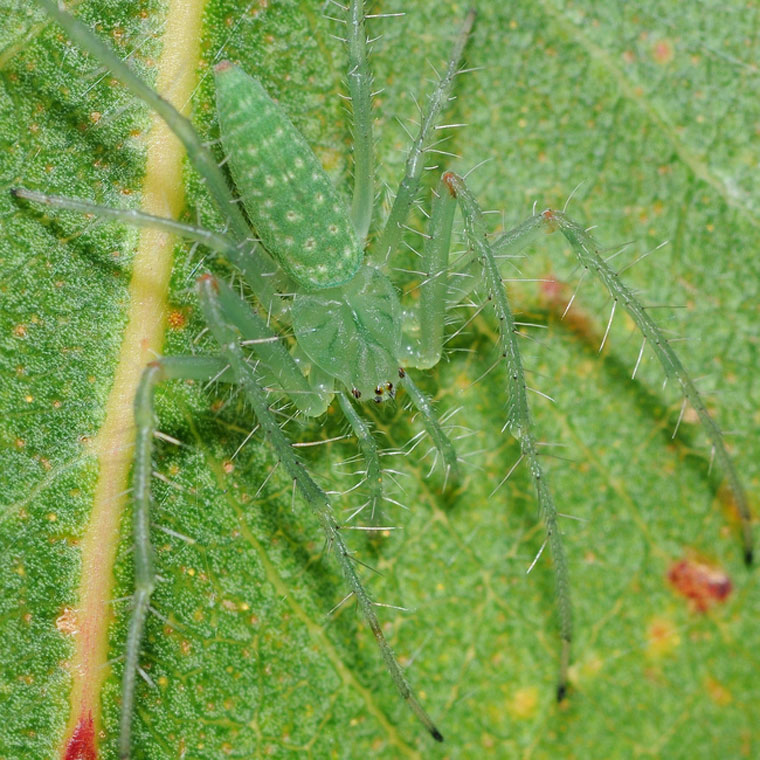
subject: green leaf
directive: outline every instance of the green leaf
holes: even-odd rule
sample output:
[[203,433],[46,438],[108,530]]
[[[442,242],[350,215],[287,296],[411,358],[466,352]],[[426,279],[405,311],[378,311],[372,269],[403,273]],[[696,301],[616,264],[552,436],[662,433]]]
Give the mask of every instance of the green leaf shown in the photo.
[[[631,381],[641,340],[619,313],[600,358],[609,305],[600,287],[586,278],[566,319],[558,319],[579,278],[568,246],[555,234],[529,251],[508,289],[519,320],[549,326],[524,347],[532,384],[555,399],[532,398],[540,438],[565,447],[546,450],[549,473],[563,521],[576,614],[571,693],[561,707],[553,700],[559,649],[549,553],[525,576],[543,541],[530,480],[521,467],[491,496],[519,455],[515,442],[502,432],[507,402],[499,366],[473,385],[494,364],[495,325],[486,311],[457,338],[448,360],[417,379],[462,429],[463,480],[444,496],[424,443],[408,455],[383,459],[402,476],[385,517],[401,529],[371,540],[349,535],[357,556],[383,574],[363,573],[375,599],[410,610],[380,609],[390,642],[447,742],[434,747],[393,689],[370,633],[348,603],[327,617],[346,592],[323,545],[319,527],[278,470],[267,480],[274,458],[255,436],[234,456],[256,422],[237,394],[176,383],[158,391],[161,430],[181,443],[157,442],[154,531],[160,577],[141,662],[153,685],[140,681],[134,723],[134,757],[477,757],[757,757],[755,725],[758,583],[742,563],[738,526],[703,435],[687,415],[671,440],[682,402],[649,354]],[[668,244],[624,273],[648,304],[684,307],[656,310],[662,326],[691,340],[676,345],[724,430],[755,509],[760,485],[758,351],[758,72],[752,53],[758,23],[750,8],[709,2],[696,4],[483,1],[466,59],[477,71],[460,77],[446,123],[468,123],[440,148],[460,158],[431,154],[430,162],[464,172],[490,157],[468,180],[485,208],[500,209],[492,228],[517,224],[537,205],[560,207],[580,181],[567,211],[613,252],[630,240],[619,269],[666,240]],[[0,628],[5,649],[0,670],[0,758],[60,757],[67,729],[82,566],[82,545],[100,471],[92,453],[118,366],[129,298],[135,231],[15,201],[7,191],[19,185],[119,206],[136,205],[141,194],[148,113],[30,4],[5,3],[0,31],[0,470]],[[210,67],[219,51],[264,82],[311,144],[341,193],[350,194],[350,132],[343,105],[344,53],[318,2],[253,3],[208,0],[193,117],[203,137],[216,139]],[[411,120],[435,68],[440,70],[466,6],[447,0],[435,3],[383,2],[373,11],[408,15],[369,22],[372,35],[384,34],[374,49],[379,180],[396,186],[409,140],[396,119]],[[159,2],[81,1],[75,11],[152,82],[161,50],[165,8]],[[102,687],[101,757],[115,757],[121,667],[132,578],[129,509],[122,524],[112,594],[108,657],[114,661]],[[175,252],[165,353],[209,348],[191,287],[201,255],[180,243]],[[731,579],[732,591],[702,614],[668,583],[667,574],[682,559],[702,561]],[[339,491],[354,484],[356,442],[350,439],[303,450],[321,484]],[[366,407],[385,448],[400,450],[422,427],[403,406]],[[217,217],[196,176],[187,170],[187,219],[213,227]],[[346,431],[334,409],[325,419],[287,429],[304,442],[337,437]],[[359,490],[337,501],[340,511],[361,504]]]

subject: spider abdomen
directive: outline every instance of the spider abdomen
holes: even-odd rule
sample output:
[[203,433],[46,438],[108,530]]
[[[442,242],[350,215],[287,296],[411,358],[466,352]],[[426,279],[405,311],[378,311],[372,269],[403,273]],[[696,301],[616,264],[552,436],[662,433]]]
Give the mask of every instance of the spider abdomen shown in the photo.
[[232,175],[246,211],[265,247],[296,282],[306,290],[318,290],[339,285],[351,279],[359,268],[363,255],[346,208],[311,148],[279,106],[272,100],[258,81],[227,61],[215,68],[220,132]]

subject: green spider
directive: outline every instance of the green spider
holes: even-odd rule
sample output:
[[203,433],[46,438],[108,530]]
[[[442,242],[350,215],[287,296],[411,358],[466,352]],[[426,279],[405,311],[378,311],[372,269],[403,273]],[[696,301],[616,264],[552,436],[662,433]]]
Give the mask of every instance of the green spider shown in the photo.
[[[561,213],[547,209],[493,240],[488,236],[479,205],[462,177],[449,171],[442,175],[432,204],[420,267],[423,273],[414,305],[403,305],[388,274],[390,262],[400,246],[404,225],[419,191],[426,150],[453,86],[476,14],[471,10],[466,16],[444,72],[428,100],[390,212],[376,239],[367,244],[375,200],[371,96],[372,76],[368,65],[364,2],[353,0],[347,10],[348,83],[353,113],[354,151],[354,191],[351,209],[346,209],[309,145],[256,79],[225,60],[214,69],[221,143],[234,188],[185,118],[140,80],[87,29],[48,0],[36,0],[74,40],[109,68],[136,95],[160,114],[182,142],[227,223],[222,233],[169,220],[20,189],[13,191],[17,197],[176,233],[213,249],[237,267],[258,302],[252,305],[210,273],[198,278],[197,292],[208,328],[219,345],[217,354],[208,356],[169,356],[154,361],[144,371],[135,402],[137,437],[134,462],[135,593],[126,647],[119,744],[120,757],[130,756],[136,677],[150,598],[156,582],[150,533],[151,459],[156,424],[153,400],[156,384],[171,379],[215,380],[241,388],[279,461],[305,502],[316,512],[329,546],[372,632],[397,689],[435,741],[444,738],[414,694],[383,633],[374,604],[361,581],[329,498],[298,458],[271,409],[270,391],[310,419],[323,415],[334,399],[356,435],[366,466],[367,510],[373,515],[383,498],[383,476],[377,444],[355,403],[392,397],[400,386],[409,396],[435,445],[447,482],[458,479],[458,455],[427,398],[416,386],[407,370],[432,368],[440,361],[446,337],[446,312],[480,290],[491,303],[499,324],[498,342],[509,403],[506,427],[518,442],[532,476],[554,568],[561,648],[557,699],[566,695],[573,626],[569,578],[554,501],[540,461],[518,341],[518,328],[508,301],[499,260],[516,254],[544,234],[559,231],[570,244],[582,266],[599,277],[617,305],[627,310],[665,370],[700,418],[734,494],[741,514],[745,560],[752,563],[751,518],[744,493],[717,428],[695,387],[661,330],[602,257],[588,232]],[[460,209],[469,251],[454,262],[448,258],[456,209]],[[290,328],[294,340],[283,337]]]

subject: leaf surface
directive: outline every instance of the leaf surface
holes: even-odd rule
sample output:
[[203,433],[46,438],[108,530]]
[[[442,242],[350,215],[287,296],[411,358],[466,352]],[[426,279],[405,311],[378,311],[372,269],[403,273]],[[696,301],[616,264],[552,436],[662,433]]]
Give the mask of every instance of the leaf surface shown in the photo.
[[[709,472],[710,449],[688,409],[673,440],[681,402],[649,354],[631,381],[641,342],[625,317],[617,315],[603,353],[597,355],[610,307],[601,288],[586,277],[568,317],[558,319],[578,280],[570,250],[554,235],[506,271],[513,306],[539,343],[523,341],[532,384],[556,400],[532,396],[539,437],[564,447],[545,450],[560,512],[570,565],[577,622],[570,699],[558,708],[553,697],[559,649],[549,553],[525,576],[543,541],[530,480],[520,468],[492,495],[519,455],[515,442],[502,432],[507,402],[493,347],[496,326],[486,311],[458,336],[446,361],[418,378],[443,411],[462,407],[452,420],[466,462],[461,483],[444,495],[425,442],[408,455],[387,458],[401,481],[383,518],[401,529],[371,540],[349,535],[358,557],[381,571],[364,575],[376,600],[410,610],[381,609],[386,634],[447,742],[434,747],[397,696],[368,631],[349,604],[326,616],[346,593],[323,546],[319,526],[279,471],[267,480],[274,458],[255,436],[236,453],[256,423],[237,393],[174,382],[157,394],[161,430],[181,443],[157,442],[154,531],[160,577],[141,663],[152,685],[140,681],[134,757],[531,757],[755,757],[759,750],[755,724],[758,584],[742,564],[738,526],[717,472]],[[620,269],[667,240],[667,244],[624,273],[648,304],[683,307],[657,310],[662,326],[690,341],[676,344],[723,428],[755,509],[760,483],[758,357],[758,191],[757,10],[707,2],[676,8],[669,3],[484,2],[466,58],[477,71],[460,77],[446,123],[468,123],[439,148],[460,157],[430,153],[430,163],[464,172],[489,158],[469,179],[497,230],[520,222],[537,205],[560,207],[580,181],[567,213],[594,230],[610,254],[634,241],[617,259]],[[0,758],[60,757],[69,715],[82,546],[99,474],[88,445],[102,425],[124,335],[135,231],[14,201],[6,190],[19,185],[120,206],[137,204],[143,188],[145,109],[28,4],[7,4],[0,34],[0,342],[1,572]],[[211,66],[218,56],[238,62],[277,96],[344,196],[350,195],[350,130],[342,100],[345,56],[317,2],[240,4],[211,0],[206,10],[193,117],[203,137],[215,139]],[[379,181],[394,187],[401,177],[408,126],[435,70],[440,71],[465,6],[449,2],[380,5],[376,12],[407,11],[405,18],[370,21],[374,47]],[[162,4],[83,0],[75,11],[152,81],[166,12]],[[117,558],[108,635],[112,665],[103,688],[100,757],[115,757],[121,666],[132,576],[130,523],[126,511]],[[178,243],[168,302],[165,353],[211,350],[191,288],[202,254]],[[702,613],[668,582],[668,572],[682,559],[704,563],[730,579],[731,592]],[[337,491],[356,483],[355,440],[302,450],[322,484]],[[365,408],[385,448],[399,450],[422,428],[403,405]],[[186,170],[187,220],[219,223],[196,175]],[[287,427],[302,442],[341,436],[346,430],[335,409],[320,421]],[[359,504],[360,490],[336,503],[347,515]]]

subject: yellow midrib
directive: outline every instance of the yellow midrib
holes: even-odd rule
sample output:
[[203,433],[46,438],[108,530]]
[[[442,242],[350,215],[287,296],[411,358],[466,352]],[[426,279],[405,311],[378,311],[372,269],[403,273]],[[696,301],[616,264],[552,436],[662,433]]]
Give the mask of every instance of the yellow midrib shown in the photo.
[[[98,460],[99,472],[90,519],[82,543],[82,564],[77,610],[77,633],[71,667],[72,683],[69,720],[59,755],[64,757],[67,745],[79,722],[92,715],[95,737],[99,736],[101,728],[101,689],[108,672],[108,629],[112,619],[113,567],[117,550],[122,512],[127,502],[126,492],[134,439],[133,402],[142,370],[161,351],[165,327],[166,300],[172,264],[173,238],[162,232],[143,230],[140,235],[129,288],[130,304],[127,323],[102,426],[95,437],[92,450]],[[169,0],[162,50],[158,65],[156,90],[180,110],[186,112],[195,86],[200,44],[202,12],[205,0]],[[184,190],[182,182],[183,147],[162,120],[155,116],[148,136],[142,210],[154,215],[176,218],[184,206]]]

